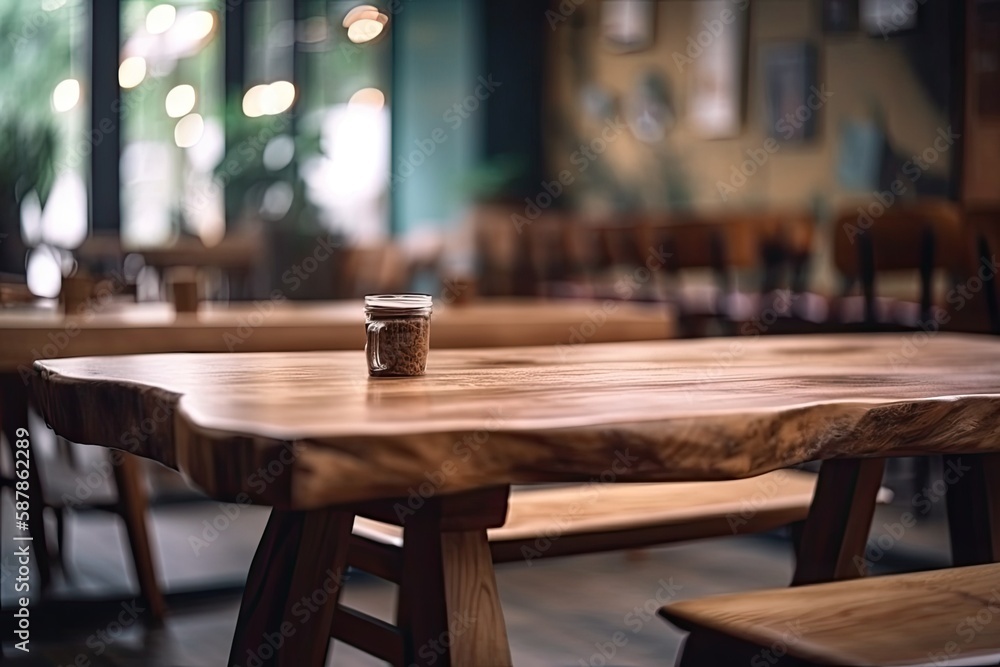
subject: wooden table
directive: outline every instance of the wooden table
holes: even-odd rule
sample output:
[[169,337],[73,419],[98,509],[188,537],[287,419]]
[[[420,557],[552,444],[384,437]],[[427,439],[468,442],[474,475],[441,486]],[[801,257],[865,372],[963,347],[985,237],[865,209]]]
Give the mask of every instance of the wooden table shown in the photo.
[[[418,602],[401,593],[401,616],[410,658],[447,628],[448,619],[466,613],[477,622],[450,640],[450,653],[437,664],[509,664],[509,653],[485,531],[504,522],[508,484],[581,480],[628,481],[714,480],[746,477],[806,461],[825,459],[814,504],[803,533],[796,583],[859,576],[852,558],[863,553],[885,456],[944,453],[963,471],[949,489],[953,542],[962,548],[955,561],[991,560],[1000,555],[1000,501],[988,491],[1000,483],[1000,339],[943,334],[932,337],[885,335],[723,339],[433,352],[424,378],[368,380],[361,352],[236,355],[162,355],[37,361],[32,386],[43,414],[57,432],[75,441],[124,448],[179,469],[218,499],[249,498],[275,506],[249,576],[230,661],[240,662],[288,623],[295,634],[265,665],[322,665],[355,514],[404,525],[404,547],[421,553],[421,576],[441,584]],[[295,604],[323,586],[330,600],[305,620],[295,614]],[[128,438],[143,423],[143,438]]]

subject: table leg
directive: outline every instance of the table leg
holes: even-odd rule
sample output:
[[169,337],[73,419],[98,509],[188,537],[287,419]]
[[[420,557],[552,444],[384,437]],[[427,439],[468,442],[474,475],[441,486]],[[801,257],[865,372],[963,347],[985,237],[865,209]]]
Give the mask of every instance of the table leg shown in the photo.
[[[397,623],[405,639],[405,664],[440,667],[474,665],[508,666],[512,663],[486,530],[481,524],[496,525],[487,512],[476,518],[466,517],[462,524],[449,526],[448,510],[436,511],[434,499],[405,522],[404,531],[402,575],[400,585]],[[495,492],[505,514],[508,489]]]
[[322,667],[325,663],[331,632],[332,620],[343,582],[354,514],[332,509],[292,512],[273,509],[252,564],[244,592],[228,664],[232,667],[251,665],[265,667]]
[[[29,437],[29,486],[28,490],[29,502],[29,532],[33,540],[33,551],[42,589],[45,590],[50,586],[52,577],[50,556],[44,523],[44,502],[39,471],[40,460],[34,445],[34,437]],[[28,389],[17,374],[6,373],[0,376],[0,426],[14,457],[18,428],[28,429]]]
[[843,579],[857,578],[864,575],[864,553],[884,470],[885,459],[835,459],[822,462],[813,502],[803,528],[792,585],[803,585]]
[[944,479],[948,484],[946,494],[949,532],[954,567],[965,566],[1000,561],[1000,454],[972,454],[968,455],[946,455],[943,460],[944,466]]

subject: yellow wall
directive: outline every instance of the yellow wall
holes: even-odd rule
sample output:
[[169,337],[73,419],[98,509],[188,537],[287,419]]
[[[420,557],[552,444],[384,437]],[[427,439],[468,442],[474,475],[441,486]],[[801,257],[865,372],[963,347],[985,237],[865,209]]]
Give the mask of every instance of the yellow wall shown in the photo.
[[[584,2],[574,10],[583,18],[583,38],[592,60],[596,82],[621,100],[645,70],[655,67],[669,80],[678,121],[663,142],[677,156],[690,189],[693,208],[704,211],[765,206],[810,207],[820,195],[832,208],[856,200],[871,201],[872,192],[847,193],[837,184],[838,123],[845,119],[870,119],[873,99],[885,114],[890,143],[903,156],[932,146],[939,128],[949,127],[946,113],[934,106],[907,61],[898,41],[873,38],[861,33],[823,36],[817,0],[752,0],[750,7],[746,116],[738,139],[707,140],[694,136],[687,111],[690,65],[680,72],[671,54],[684,51],[687,38],[702,29],[693,24],[695,0],[657,1],[655,47],[638,53],[620,55],[609,52],[599,40],[600,2]],[[746,150],[761,148],[766,138],[758,47],[766,42],[808,39],[818,48],[817,78],[834,94],[819,113],[816,139],[801,145],[785,145],[725,203],[718,194],[717,181],[729,181],[732,166],[746,160]],[[563,122],[584,141],[596,136],[601,127],[584,117],[573,82],[569,50],[572,21],[564,21],[554,29],[548,73],[551,90],[549,117]],[[656,149],[640,142],[626,132],[599,158],[621,179],[641,186],[645,205],[656,208],[659,184],[653,156]],[[554,175],[562,169],[574,170],[566,146],[553,142],[545,148]],[[604,204],[579,191],[573,193],[579,206],[589,211],[599,210]],[[945,154],[929,170],[937,176],[947,177],[949,155]]]

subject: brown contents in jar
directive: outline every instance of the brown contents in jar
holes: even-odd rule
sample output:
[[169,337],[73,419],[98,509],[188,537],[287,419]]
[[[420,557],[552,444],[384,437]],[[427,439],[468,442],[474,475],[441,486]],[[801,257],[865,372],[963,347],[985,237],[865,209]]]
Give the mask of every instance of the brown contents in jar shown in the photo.
[[[383,326],[378,333],[378,358],[369,361],[370,375],[375,376],[411,376],[420,375],[425,372],[429,343],[429,318],[423,316],[382,318],[378,320]],[[368,353],[370,358],[374,351],[369,348]],[[385,366],[381,370],[377,366]]]

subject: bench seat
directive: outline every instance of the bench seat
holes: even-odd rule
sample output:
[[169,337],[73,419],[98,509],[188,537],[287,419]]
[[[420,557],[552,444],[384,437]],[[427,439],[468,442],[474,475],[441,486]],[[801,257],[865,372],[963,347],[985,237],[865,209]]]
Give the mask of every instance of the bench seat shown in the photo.
[[676,602],[661,609],[661,615],[681,629],[690,632],[679,665],[750,664],[785,665],[818,665],[871,666],[1000,664],[1000,563],[925,572],[875,577],[797,587],[722,595]]
[[[494,562],[501,562],[643,547],[682,541],[765,531],[806,519],[815,489],[817,477],[815,473],[786,469],[747,479],[715,482],[649,484],[578,484],[555,487],[515,487],[510,494],[508,514],[504,526],[487,531]],[[354,536],[400,548],[403,540],[401,527],[358,516],[354,525]],[[883,488],[878,498],[886,503],[892,493]]]

